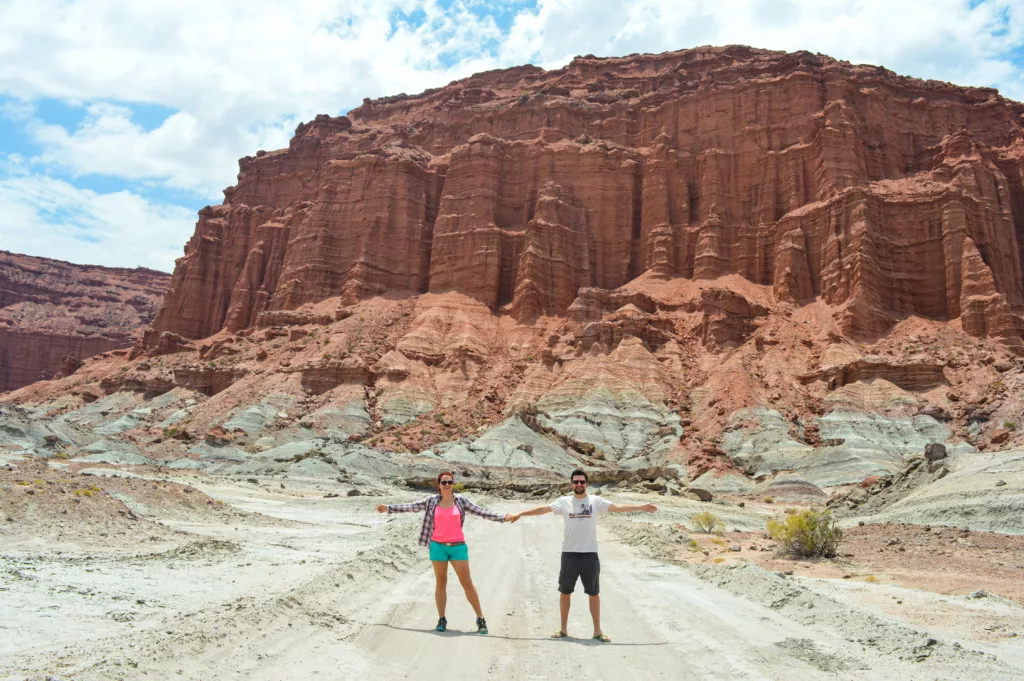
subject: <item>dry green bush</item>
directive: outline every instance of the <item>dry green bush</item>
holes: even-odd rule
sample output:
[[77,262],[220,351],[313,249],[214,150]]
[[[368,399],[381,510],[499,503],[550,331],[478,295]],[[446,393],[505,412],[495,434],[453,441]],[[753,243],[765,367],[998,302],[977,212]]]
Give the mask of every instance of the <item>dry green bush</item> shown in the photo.
[[789,515],[783,520],[772,519],[768,521],[768,534],[781,545],[783,552],[796,557],[835,557],[843,532],[829,512],[820,512],[808,509]]
[[708,511],[704,511],[694,515],[690,520],[695,530],[710,534],[713,533],[720,533],[724,532],[726,528],[724,522],[714,514]]

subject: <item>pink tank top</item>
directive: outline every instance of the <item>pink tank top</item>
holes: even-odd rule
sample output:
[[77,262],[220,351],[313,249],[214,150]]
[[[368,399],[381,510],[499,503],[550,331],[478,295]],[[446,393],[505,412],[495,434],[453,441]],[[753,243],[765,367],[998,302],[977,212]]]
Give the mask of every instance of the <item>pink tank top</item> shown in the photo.
[[449,508],[435,507],[434,527],[433,529],[432,540],[438,542],[461,542],[465,541],[464,535],[461,523],[461,518],[458,507],[454,505]]

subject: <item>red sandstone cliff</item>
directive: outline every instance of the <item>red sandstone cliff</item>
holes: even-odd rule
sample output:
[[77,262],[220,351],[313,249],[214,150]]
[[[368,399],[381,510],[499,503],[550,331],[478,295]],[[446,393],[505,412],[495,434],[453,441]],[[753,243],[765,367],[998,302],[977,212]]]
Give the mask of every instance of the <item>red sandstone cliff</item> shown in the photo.
[[170,278],[167,274],[143,268],[121,269],[79,265],[0,251],[0,392],[16,389],[38,380],[50,378],[60,372],[71,373],[79,361],[95,354],[132,345],[138,337],[141,328],[153,320]]
[[525,323],[539,315],[565,315],[581,288],[614,289],[644,273],[707,280],[734,273],[772,289],[776,299],[800,305],[818,298],[830,307],[844,334],[875,339],[908,315],[961,322],[965,332],[1020,347],[1024,304],[1024,106],[988,90],[906,78],[877,67],[859,66],[804,52],[788,54],[734,46],[611,59],[578,58],[561,70],[547,71],[531,66],[484,73],[414,96],[404,95],[369,101],[340,118],[322,116],[299,126],[288,148],[241,159],[237,185],[225,191],[225,203],[203,209],[146,344],[153,348],[165,331],[193,339],[256,325],[260,313],[292,309],[338,295],[344,304],[371,296],[458,291]]

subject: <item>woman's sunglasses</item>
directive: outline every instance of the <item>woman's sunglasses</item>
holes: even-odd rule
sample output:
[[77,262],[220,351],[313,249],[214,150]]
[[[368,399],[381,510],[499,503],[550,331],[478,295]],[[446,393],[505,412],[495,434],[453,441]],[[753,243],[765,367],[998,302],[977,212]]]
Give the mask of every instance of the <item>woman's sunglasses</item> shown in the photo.
[[454,484],[454,480],[441,480],[439,484],[443,486],[450,486]]

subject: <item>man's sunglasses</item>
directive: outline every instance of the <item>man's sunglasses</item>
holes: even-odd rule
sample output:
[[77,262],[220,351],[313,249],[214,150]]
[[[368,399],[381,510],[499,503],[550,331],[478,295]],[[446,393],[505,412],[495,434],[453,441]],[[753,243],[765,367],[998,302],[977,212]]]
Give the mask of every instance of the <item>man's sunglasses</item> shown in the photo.
[[584,485],[588,484],[586,480],[573,480],[572,483],[574,486],[577,485]]
[[443,486],[450,486],[454,484],[454,480],[441,480],[439,484]]

